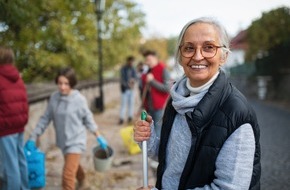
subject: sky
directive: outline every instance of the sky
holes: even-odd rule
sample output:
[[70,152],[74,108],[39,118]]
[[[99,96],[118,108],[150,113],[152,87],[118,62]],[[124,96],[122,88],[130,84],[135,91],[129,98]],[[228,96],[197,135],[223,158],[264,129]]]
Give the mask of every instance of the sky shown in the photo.
[[145,19],[147,24],[146,28],[142,32],[145,37],[153,37],[151,36],[166,37],[177,36],[186,23],[191,20],[200,17],[207,16],[216,18],[219,22],[225,26],[230,36],[234,36],[241,30],[245,29],[250,26],[252,21],[260,18],[263,12],[267,12],[273,9],[283,6],[290,7],[290,0],[214,0],[134,0],[139,4],[140,8],[146,15]]

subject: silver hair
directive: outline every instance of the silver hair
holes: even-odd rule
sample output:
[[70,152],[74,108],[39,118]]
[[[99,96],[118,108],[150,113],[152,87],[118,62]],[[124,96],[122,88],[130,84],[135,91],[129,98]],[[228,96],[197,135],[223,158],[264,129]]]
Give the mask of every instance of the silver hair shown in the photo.
[[179,35],[175,52],[175,59],[176,63],[180,63],[181,57],[179,49],[179,46],[182,44],[184,35],[187,29],[192,25],[199,23],[206,23],[211,25],[215,27],[216,30],[219,34],[220,43],[226,47],[224,48],[222,48],[224,56],[226,55],[226,53],[230,52],[229,45],[230,45],[230,41],[227,33],[225,29],[216,19],[209,17],[202,17],[190,21],[184,26]]

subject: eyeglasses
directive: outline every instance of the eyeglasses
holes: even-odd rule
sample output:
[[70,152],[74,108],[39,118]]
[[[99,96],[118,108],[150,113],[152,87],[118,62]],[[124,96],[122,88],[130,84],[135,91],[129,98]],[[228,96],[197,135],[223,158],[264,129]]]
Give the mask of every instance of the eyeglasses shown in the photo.
[[[219,48],[226,48],[226,46],[225,45],[221,46],[217,46],[213,44],[203,44],[200,50],[201,55],[205,58],[212,58],[216,55],[218,47]],[[185,43],[179,46],[179,49],[182,56],[186,58],[192,58],[195,54],[197,49],[192,43],[188,42]]]

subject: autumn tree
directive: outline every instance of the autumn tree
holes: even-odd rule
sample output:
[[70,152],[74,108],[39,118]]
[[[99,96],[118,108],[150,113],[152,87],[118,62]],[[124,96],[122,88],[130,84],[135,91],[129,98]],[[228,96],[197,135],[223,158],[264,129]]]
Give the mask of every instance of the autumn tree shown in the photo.
[[152,50],[157,52],[158,56],[159,59],[163,61],[167,61],[168,57],[167,46],[168,48],[167,40],[166,38],[156,37],[152,37],[150,38],[145,40],[140,47],[139,51],[141,55],[142,54],[147,50]]
[[255,59],[264,57],[268,55],[270,49],[280,45],[290,39],[290,8],[286,7],[281,7],[268,12],[264,12],[260,18],[252,22],[251,26],[248,28],[248,32],[247,36],[248,38],[249,48],[246,54],[246,61],[254,61]]
[[178,36],[171,36],[173,37],[169,37],[167,40],[167,51],[169,56],[174,56],[175,52],[177,47],[176,48],[177,44]]
[[[16,62],[26,82],[42,80],[50,80],[54,77],[56,69],[65,66],[71,66],[76,69],[80,79],[96,78],[98,66],[97,61],[97,27],[94,1],[90,0],[67,0],[59,1],[53,0],[49,1],[33,0],[0,0],[0,40],[2,45],[7,45],[11,47],[15,50],[17,59]],[[137,4],[129,0],[123,0],[117,1],[111,0],[107,0],[106,10],[103,16],[104,21],[103,26],[102,36],[104,40],[103,44],[104,48],[104,65],[107,70],[120,62],[122,58],[126,57],[128,54],[137,52],[141,34],[140,29],[144,24],[144,14],[138,8]]]
[[257,75],[264,75],[271,76],[273,81],[274,87],[278,87],[282,80],[285,75],[290,74],[290,12],[290,8],[286,7],[281,7],[262,14],[262,17],[254,21],[248,30],[248,36],[249,48],[245,55],[247,60],[255,62]]
[[139,48],[141,44],[142,35],[141,30],[145,25],[144,19],[145,15],[139,8],[138,4],[128,0],[120,0],[116,1],[112,0],[109,0],[107,4],[108,6],[104,17],[105,25],[103,37],[104,39],[104,55],[105,69],[119,64],[123,64],[127,56],[132,55],[137,57],[139,54]]

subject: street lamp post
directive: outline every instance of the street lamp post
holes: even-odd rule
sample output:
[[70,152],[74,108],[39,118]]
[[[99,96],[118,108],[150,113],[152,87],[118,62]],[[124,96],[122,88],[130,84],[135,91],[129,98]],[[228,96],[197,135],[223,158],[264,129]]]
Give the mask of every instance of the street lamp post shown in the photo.
[[104,111],[104,105],[103,86],[103,63],[102,44],[102,38],[101,34],[102,30],[102,15],[105,9],[105,0],[95,0],[96,8],[97,21],[98,39],[98,50],[99,68],[98,67],[99,75],[99,96],[100,97],[96,98],[96,106],[99,111],[102,112]]

